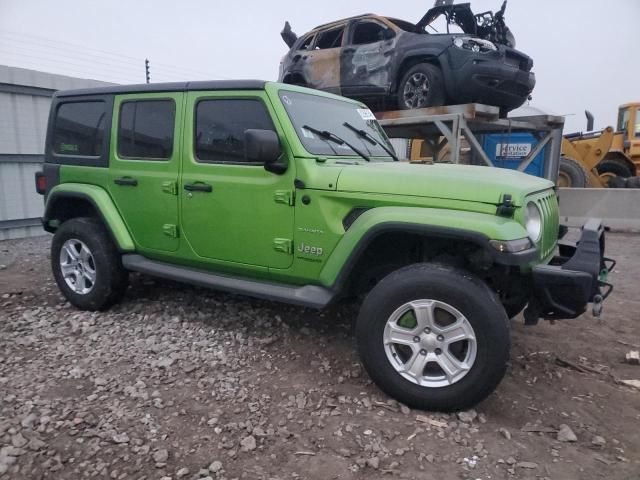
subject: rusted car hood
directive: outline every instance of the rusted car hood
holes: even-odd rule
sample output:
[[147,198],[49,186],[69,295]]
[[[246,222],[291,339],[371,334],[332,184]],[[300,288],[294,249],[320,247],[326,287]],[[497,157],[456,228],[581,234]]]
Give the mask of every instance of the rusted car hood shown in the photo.
[[391,194],[416,196],[499,204],[504,194],[511,194],[517,206],[518,199],[530,193],[553,187],[550,181],[512,170],[479,166],[435,164],[390,163],[374,163],[345,167],[339,175],[337,187],[338,191]]

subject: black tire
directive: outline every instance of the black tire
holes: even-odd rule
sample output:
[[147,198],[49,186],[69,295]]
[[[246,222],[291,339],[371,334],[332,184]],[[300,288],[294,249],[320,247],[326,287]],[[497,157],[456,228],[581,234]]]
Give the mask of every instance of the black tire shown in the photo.
[[559,171],[559,177],[558,182],[559,186],[577,188],[585,188],[588,184],[588,173],[579,162],[569,157],[562,156],[560,160]]
[[[444,84],[441,71],[437,66],[426,63],[420,63],[410,68],[404,75],[398,84],[396,99],[398,108],[403,110],[407,109],[422,108],[445,105],[445,95]],[[423,78],[428,89],[425,96],[424,92],[417,96],[415,96],[415,92],[421,89],[415,89],[416,85],[411,79]],[[414,95],[411,97],[415,99],[412,104],[405,96],[414,90]],[[410,91],[405,92],[405,87]]]
[[640,177],[636,176],[626,179],[625,187],[628,188],[640,188]]
[[598,174],[602,175],[603,174],[608,173],[617,177],[626,178],[632,177],[634,173],[632,169],[624,160],[620,158],[610,157],[611,158],[606,158],[599,163],[596,167]]
[[[509,358],[510,344],[509,324],[505,311],[494,292],[483,282],[466,271],[449,266],[423,263],[407,266],[388,275],[368,294],[362,306],[356,325],[356,336],[359,352],[364,366],[372,379],[384,392],[410,407],[429,410],[453,411],[473,406],[492,393],[504,376]],[[449,385],[441,386],[422,386],[407,379],[398,372],[389,359],[383,341],[387,320],[405,303],[421,299],[439,301],[453,307],[463,315],[472,327],[476,340],[476,351],[475,360],[465,375]],[[414,335],[422,334],[421,330]]]
[[[128,273],[122,266],[121,257],[103,224],[94,218],[79,217],[66,221],[58,228],[54,235],[51,247],[51,264],[54,277],[59,288],[67,300],[79,309],[93,311],[105,310],[120,300],[124,294],[128,284]],[[86,293],[77,293],[65,280],[60,261],[65,242],[75,240],[81,242],[87,247],[91,255],[95,282],[90,282],[90,290]]]

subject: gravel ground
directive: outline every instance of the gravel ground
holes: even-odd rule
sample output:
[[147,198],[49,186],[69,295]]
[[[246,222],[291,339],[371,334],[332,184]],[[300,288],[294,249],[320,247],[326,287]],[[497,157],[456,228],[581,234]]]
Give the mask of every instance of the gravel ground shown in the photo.
[[119,479],[367,479],[371,478],[508,479],[640,479],[640,390],[620,384],[620,379],[640,379],[640,366],[624,364],[625,353],[640,342],[637,290],[640,261],[639,236],[611,233],[607,252],[620,262],[611,277],[617,289],[607,303],[602,321],[586,315],[576,320],[525,328],[519,320],[513,322],[514,345],[508,374],[496,392],[474,410],[450,415],[410,410],[385,396],[368,380],[355,354],[350,325],[358,306],[346,305],[321,313],[300,308],[204,290],[135,275],[124,302],[105,313],[79,312],[64,301],[51,278],[48,254],[49,238],[0,242],[0,477],[15,479],[77,479],[93,477]]

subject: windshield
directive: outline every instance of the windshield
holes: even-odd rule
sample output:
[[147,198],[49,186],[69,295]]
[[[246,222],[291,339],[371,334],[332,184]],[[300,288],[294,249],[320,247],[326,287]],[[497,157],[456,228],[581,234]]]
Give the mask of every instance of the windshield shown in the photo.
[[304,127],[309,126],[316,130],[330,132],[356,147],[369,157],[382,156],[389,158],[388,153],[380,146],[374,144],[361,136],[345,125],[347,123],[358,129],[364,130],[377,140],[391,148],[390,142],[371,111],[365,107],[349,102],[333,99],[311,94],[282,90],[279,94],[282,102],[302,144],[309,153],[317,155],[340,156],[352,156],[357,155],[350,147],[326,140]]

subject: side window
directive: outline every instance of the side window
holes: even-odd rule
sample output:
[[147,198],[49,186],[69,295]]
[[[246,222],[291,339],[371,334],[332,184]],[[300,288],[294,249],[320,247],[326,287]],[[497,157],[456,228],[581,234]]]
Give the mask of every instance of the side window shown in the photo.
[[309,35],[305,38],[304,38],[300,45],[298,49],[301,50],[309,50],[312,44],[315,37],[315,35]]
[[352,44],[357,45],[373,43],[385,40],[385,34],[386,28],[379,24],[374,22],[358,22],[355,26],[352,38]]
[[217,163],[221,162],[232,163],[246,163],[244,144],[244,134],[247,129],[260,129],[275,130],[273,123],[263,102],[257,99],[213,99],[199,101],[196,106],[195,121],[195,153],[197,161]]
[[175,116],[175,101],[170,100],[152,100],[126,101],[121,104],[120,110],[117,141],[118,155],[123,158],[144,159],[170,159],[173,149],[173,143]]
[[344,27],[339,27],[319,33],[315,48],[318,49],[324,49],[337,48],[341,46]]
[[57,155],[86,156],[97,157],[102,154],[105,131],[106,104],[102,101],[89,101],[85,102],[75,102],[63,103],[58,106],[54,122],[53,137],[53,150]]

